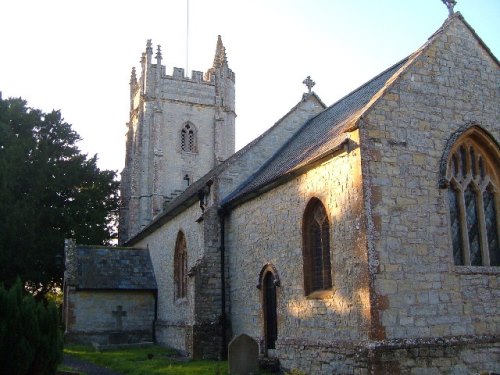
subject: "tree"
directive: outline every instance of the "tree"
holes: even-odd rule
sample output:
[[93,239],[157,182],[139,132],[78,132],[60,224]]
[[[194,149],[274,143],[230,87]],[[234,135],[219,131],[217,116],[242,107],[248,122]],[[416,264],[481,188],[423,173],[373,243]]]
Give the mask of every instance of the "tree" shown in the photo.
[[0,374],[23,375],[35,375],[54,374],[62,358],[63,340],[58,311],[54,303],[42,301],[36,302],[32,295],[24,293],[21,281],[18,279],[8,291],[0,283]]
[[81,138],[62,118],[60,111],[45,113],[37,109],[29,108],[23,99],[0,99],[0,281],[9,286],[13,284],[18,276],[34,291],[38,291],[42,296],[53,287],[62,285],[64,238],[74,238],[78,243],[107,245],[116,235],[116,222],[119,202],[116,172],[107,170],[102,171],[96,166],[97,156],[89,158],[79,150],[76,144]]

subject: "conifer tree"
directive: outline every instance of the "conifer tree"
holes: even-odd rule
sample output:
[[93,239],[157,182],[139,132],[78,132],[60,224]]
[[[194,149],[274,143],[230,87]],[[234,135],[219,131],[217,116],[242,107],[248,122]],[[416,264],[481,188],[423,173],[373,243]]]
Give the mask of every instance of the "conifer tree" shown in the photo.
[[45,113],[40,110],[28,107],[26,101],[19,99],[0,100],[0,218],[0,281],[10,287],[19,275],[32,290],[42,295],[62,283],[64,238],[74,238],[78,243],[106,245],[116,236],[115,227],[118,208],[118,187],[116,172],[97,168],[97,156],[90,157],[81,153],[76,144],[81,138],[62,117],[60,111]]

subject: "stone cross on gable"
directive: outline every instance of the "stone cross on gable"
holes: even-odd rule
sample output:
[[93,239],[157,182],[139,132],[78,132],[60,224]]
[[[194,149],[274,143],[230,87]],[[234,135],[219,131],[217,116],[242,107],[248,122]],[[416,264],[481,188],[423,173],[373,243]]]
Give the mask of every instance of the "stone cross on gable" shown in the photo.
[[126,316],[127,312],[125,311],[123,311],[123,307],[120,305],[118,305],[116,311],[112,311],[112,315],[116,318],[116,326],[117,330],[121,331],[122,329],[122,318]]
[[448,8],[450,16],[454,14],[454,6],[456,5],[457,1],[455,0],[441,0],[446,6]]
[[306,76],[308,77],[301,83],[305,84],[308,89],[308,92],[310,95],[312,87],[316,84],[315,83],[311,78],[310,76]]

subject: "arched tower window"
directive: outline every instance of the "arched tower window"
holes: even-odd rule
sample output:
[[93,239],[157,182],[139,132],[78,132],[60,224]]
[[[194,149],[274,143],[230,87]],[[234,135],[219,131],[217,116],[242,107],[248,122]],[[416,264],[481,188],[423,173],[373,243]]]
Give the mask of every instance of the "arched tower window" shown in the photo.
[[500,266],[499,227],[499,178],[500,152],[497,144],[483,131],[477,127],[473,127],[462,134],[454,143],[449,151],[446,172],[448,195],[450,231],[454,265],[490,266]]
[[331,265],[330,256],[330,245],[329,222],[324,206],[319,199],[313,198],[308,204],[304,213],[303,220],[303,256],[304,278],[304,284],[305,294],[309,295],[314,292],[318,291],[331,289],[332,285]]
[[181,149],[182,151],[194,153],[197,152],[196,131],[194,125],[190,123],[186,123],[182,129],[181,132]]
[[174,261],[174,277],[175,299],[185,298],[187,295],[187,250],[185,237],[182,231],[180,231],[177,236],[175,248]]

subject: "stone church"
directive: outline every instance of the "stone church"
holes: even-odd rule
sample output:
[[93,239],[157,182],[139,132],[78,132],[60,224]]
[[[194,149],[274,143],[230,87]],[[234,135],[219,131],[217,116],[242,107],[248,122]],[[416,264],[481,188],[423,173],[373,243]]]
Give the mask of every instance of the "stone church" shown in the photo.
[[229,341],[244,332],[258,343],[261,357],[275,358],[283,369],[299,369],[309,374],[458,374],[500,372],[500,192],[500,83],[499,62],[460,13],[453,13],[419,49],[327,108],[312,90],[313,80],[305,79],[309,89],[294,107],[259,137],[235,154],[235,78],[219,36],[213,66],[205,73],[193,71],[190,78],[178,67],[169,76],[163,65],[160,47],[154,52],[149,41],[142,56],[140,72],[132,71],[125,167],[122,174],[119,248],[76,245],[71,239],[66,242],[64,314],[67,341],[109,343],[152,341],[174,348],[194,358],[225,358]]

